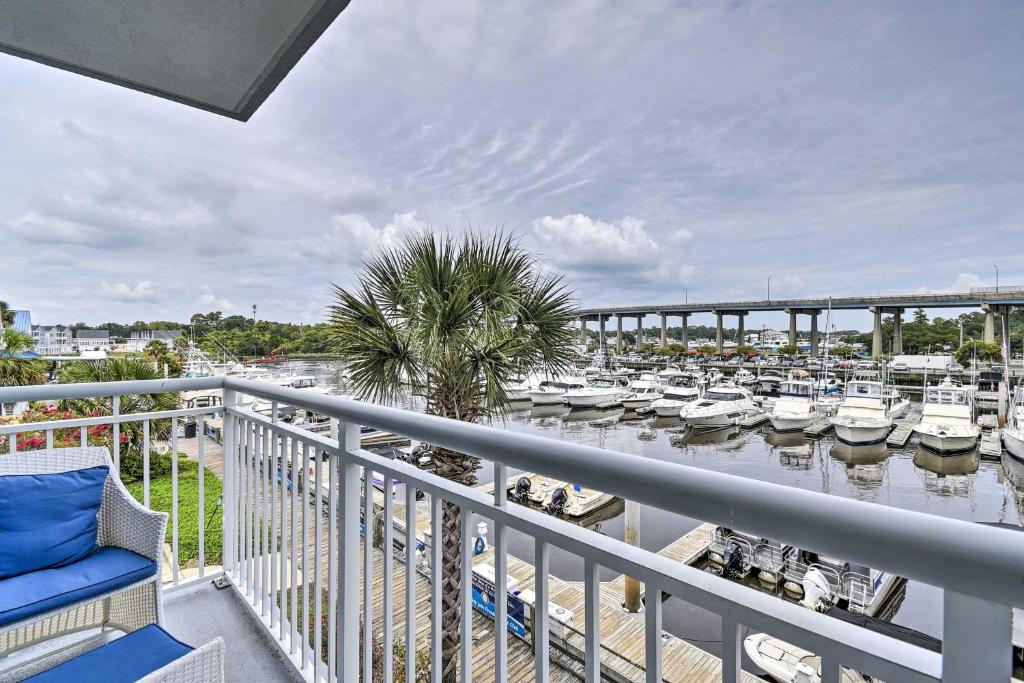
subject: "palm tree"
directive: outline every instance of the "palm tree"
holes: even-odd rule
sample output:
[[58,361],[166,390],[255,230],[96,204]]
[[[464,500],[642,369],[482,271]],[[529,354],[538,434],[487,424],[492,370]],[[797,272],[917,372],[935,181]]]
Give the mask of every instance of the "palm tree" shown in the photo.
[[[104,362],[86,361],[73,361],[62,368],[58,378],[60,383],[105,382],[164,379],[151,363],[138,357],[109,358]],[[127,436],[127,447],[121,457],[121,475],[127,482],[141,478],[142,463],[141,457],[144,434],[142,422],[126,422],[121,425],[120,433]],[[122,414],[164,411],[177,409],[179,402],[178,393],[153,393],[120,396],[119,410]],[[112,399],[108,396],[96,397],[65,399],[58,402],[59,409],[84,414],[112,415]],[[151,441],[168,439],[170,435],[170,419],[151,420],[149,435]]]
[[[354,390],[365,399],[387,402],[400,398],[409,386],[412,393],[425,399],[427,413],[467,422],[503,417],[507,409],[506,388],[511,378],[527,369],[543,367],[554,373],[567,371],[576,334],[569,327],[574,307],[560,276],[543,273],[536,267],[537,259],[522,249],[514,238],[499,234],[490,238],[473,234],[461,238],[422,235],[409,238],[398,247],[385,249],[365,263],[357,286],[350,290],[334,285],[334,303],[330,308],[330,338],[335,349],[347,359]],[[458,505],[445,502],[443,506],[443,532],[434,542],[442,542],[442,618],[443,622],[442,679],[454,680],[459,641],[460,542],[462,527]],[[476,483],[477,458],[439,447],[433,451],[436,473],[468,487]]]
[[32,351],[34,344],[32,336],[9,327],[2,327],[0,331],[0,386],[23,386],[46,383],[47,379],[47,367],[46,362],[36,358],[25,358],[17,357],[21,354]]

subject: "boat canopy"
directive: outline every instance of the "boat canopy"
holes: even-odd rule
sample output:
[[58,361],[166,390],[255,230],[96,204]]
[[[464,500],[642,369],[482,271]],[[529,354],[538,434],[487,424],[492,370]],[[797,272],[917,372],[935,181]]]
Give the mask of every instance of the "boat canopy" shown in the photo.
[[882,384],[872,381],[851,381],[848,385],[846,391],[847,397],[870,398],[880,398],[882,395]]

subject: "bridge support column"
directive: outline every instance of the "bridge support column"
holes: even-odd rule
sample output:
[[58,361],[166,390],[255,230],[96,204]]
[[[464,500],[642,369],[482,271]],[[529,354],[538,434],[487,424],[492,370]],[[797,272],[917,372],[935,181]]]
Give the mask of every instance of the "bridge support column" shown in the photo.
[[684,348],[684,355],[688,354],[688,319],[691,313],[683,313],[681,317],[681,343]]
[[623,316],[619,313],[616,317],[617,330],[616,347],[616,354],[621,355],[623,351]]
[[599,317],[599,349],[604,350],[606,343],[606,321],[607,319],[605,315],[601,314]]
[[[1003,358],[1007,368],[1009,368],[1010,350],[1010,314],[1012,307],[1008,305],[1001,307],[1001,318],[1000,322],[1001,334],[1001,339]],[[1007,375],[1007,386],[1013,386],[1012,375],[1008,370]]]
[[662,312],[660,321],[661,323],[660,346],[663,348],[667,346],[667,315]]
[[902,339],[902,309],[897,308],[893,310],[893,332],[892,351],[893,355],[903,354]]
[[809,353],[811,358],[817,358],[819,353],[819,341],[818,320],[819,312],[815,310],[809,312],[811,320],[810,335],[810,348]]
[[715,311],[716,319],[716,348],[719,355],[723,354],[724,348],[723,312]]
[[738,345],[745,344],[745,324],[744,324],[746,312],[737,313],[737,332],[736,341]]
[[983,339],[986,343],[993,343],[995,339],[994,309],[995,307],[989,304],[983,304],[982,309],[985,314],[984,322]]
[[882,352],[882,309],[877,307],[869,308],[873,315],[872,359],[876,360],[880,359]]
[[580,317],[580,341],[581,345],[586,346],[588,342],[587,327],[587,319],[584,317]]
[[643,342],[643,323],[644,315],[638,315],[637,317],[636,348],[638,352]]
[[797,311],[792,309],[787,309],[790,318],[789,323],[789,344],[793,346],[797,346],[798,339],[797,332]]

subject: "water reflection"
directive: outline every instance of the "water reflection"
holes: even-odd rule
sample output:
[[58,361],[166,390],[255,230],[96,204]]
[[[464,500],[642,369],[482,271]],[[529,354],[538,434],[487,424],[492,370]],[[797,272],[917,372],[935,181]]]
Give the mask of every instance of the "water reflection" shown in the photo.
[[979,452],[975,450],[958,454],[942,455],[919,445],[914,455],[914,464],[926,470],[942,477],[953,475],[966,475],[975,473],[979,465]]
[[831,457],[846,465],[847,480],[861,489],[872,490],[880,488],[884,481],[887,468],[888,449],[884,443],[856,446],[835,441],[830,450]]
[[562,416],[563,421],[568,422],[578,422],[595,421],[608,422],[616,420],[625,413],[625,409],[620,406],[606,409],[592,408],[572,408]]

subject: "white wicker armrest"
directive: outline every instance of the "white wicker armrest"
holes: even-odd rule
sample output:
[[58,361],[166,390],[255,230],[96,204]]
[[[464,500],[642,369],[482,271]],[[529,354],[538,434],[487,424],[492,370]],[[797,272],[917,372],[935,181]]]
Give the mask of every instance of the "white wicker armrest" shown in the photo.
[[135,500],[123,485],[118,477],[113,472],[107,480],[100,516],[99,544],[105,546],[115,546],[130,550],[160,563],[168,518],[168,514],[149,510]]
[[221,636],[139,680],[138,683],[224,683],[224,641]]

